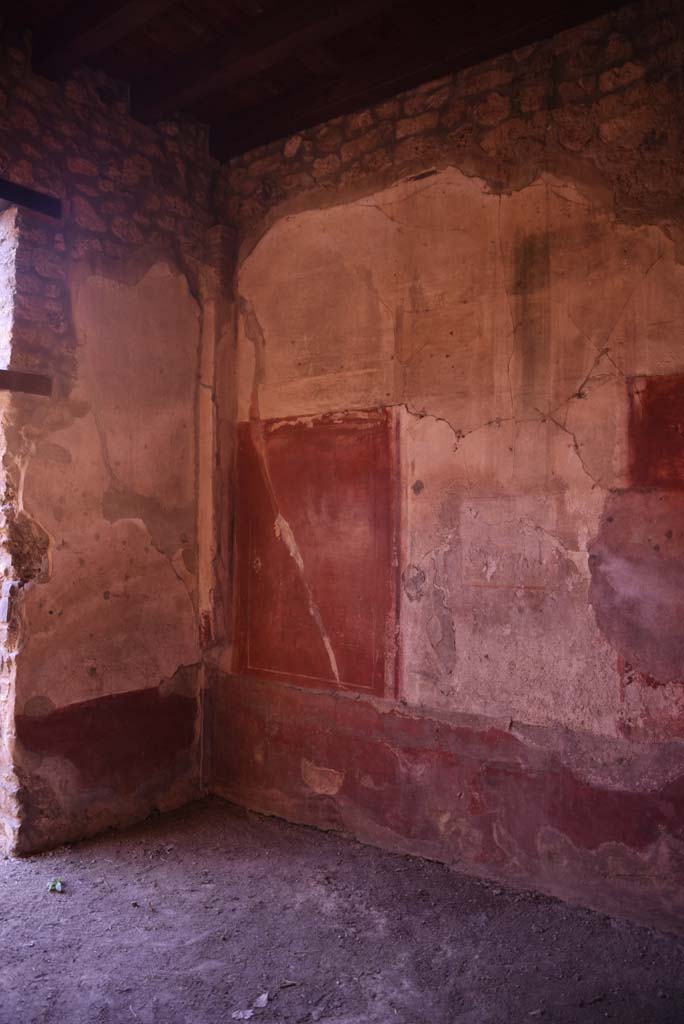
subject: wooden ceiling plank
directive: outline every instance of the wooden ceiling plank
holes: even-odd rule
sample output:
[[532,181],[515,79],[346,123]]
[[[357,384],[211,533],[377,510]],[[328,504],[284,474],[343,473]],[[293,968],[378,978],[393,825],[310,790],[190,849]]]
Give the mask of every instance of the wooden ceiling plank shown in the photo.
[[268,142],[320,124],[332,118],[380,101],[398,92],[445,73],[455,65],[453,56],[431,54],[426,50],[419,53],[420,41],[415,38],[411,62],[407,60],[405,51],[396,49],[392,54],[372,58],[344,67],[344,77],[319,90],[316,96],[312,96],[310,88],[292,90],[275,99],[239,112],[220,126],[212,123],[211,141],[213,154],[223,160]]
[[237,5],[243,12],[251,17],[254,17],[262,14],[264,10],[261,0],[237,0]]
[[307,69],[316,75],[327,76],[339,75],[343,67],[340,63],[323,45],[319,45],[307,50],[300,55],[300,59]]
[[44,74],[59,74],[69,71],[80,63],[87,61],[133,33],[174,5],[179,0],[119,0],[107,5],[85,2],[35,36],[33,44],[34,66]]
[[276,14],[253,19],[242,32],[233,35],[229,42],[218,44],[173,68],[166,69],[163,78],[134,86],[133,97],[135,114],[145,120],[151,121],[188,108],[211,95],[226,89],[293,57],[297,57],[325,40],[366,21],[394,4],[397,0],[353,0],[353,2],[336,2],[321,15],[321,3],[305,3],[294,9],[281,9]]
[[211,122],[212,151],[220,159],[225,160],[251,149],[377,102],[429,80],[478,63],[547,37],[615,6],[615,0],[578,0],[575,9],[551,8],[535,0],[531,10],[511,8],[504,15],[498,10],[489,11],[485,5],[472,11],[468,34],[459,29],[458,21],[421,26],[421,17],[412,18],[410,11],[407,24],[412,27],[403,47],[397,39],[384,47],[384,55],[346,65],[342,79],[321,88],[313,97],[310,88],[294,89],[276,99],[238,112],[223,123]]

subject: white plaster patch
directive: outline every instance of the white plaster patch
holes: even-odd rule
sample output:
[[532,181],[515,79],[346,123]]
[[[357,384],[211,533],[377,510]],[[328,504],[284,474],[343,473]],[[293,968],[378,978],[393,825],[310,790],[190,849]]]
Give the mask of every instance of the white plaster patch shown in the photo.
[[308,760],[303,758],[301,762],[301,773],[304,783],[317,794],[333,796],[339,792],[344,782],[344,773],[328,768],[319,766]]
[[15,265],[17,247],[16,218],[16,208],[11,208],[0,213],[0,368],[6,368],[9,364],[11,352],[11,339],[14,314],[14,295],[16,278]]

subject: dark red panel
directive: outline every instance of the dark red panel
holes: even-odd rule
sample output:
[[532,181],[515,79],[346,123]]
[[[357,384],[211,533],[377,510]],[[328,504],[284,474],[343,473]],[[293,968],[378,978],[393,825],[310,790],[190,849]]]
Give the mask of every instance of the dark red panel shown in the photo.
[[239,651],[239,670],[268,678],[276,677],[306,685],[385,692],[387,636],[392,627],[394,602],[391,420],[384,411],[241,425],[239,443]]
[[630,382],[630,413],[629,428],[632,480],[635,487],[674,489],[684,489],[684,375],[634,377]]
[[[622,769],[613,749],[615,770],[609,782],[596,781],[581,757],[568,766],[569,734],[559,728],[555,736],[537,729],[517,736],[504,728],[479,724],[467,716],[436,719],[409,707],[383,707],[362,698],[355,700],[324,692],[306,693],[297,687],[232,677],[215,685],[213,785],[223,796],[252,809],[323,828],[333,828],[372,843],[437,859],[476,873],[537,887],[599,909],[682,930],[684,917],[684,772],[678,750],[654,745],[637,778],[628,757]],[[601,738],[604,757],[611,745]]]
[[16,722],[18,740],[25,749],[43,757],[63,758],[72,762],[86,786],[116,789],[119,795],[132,792],[151,778],[172,771],[178,758],[193,746],[196,727],[196,700],[177,694],[161,696],[157,688],[107,696],[72,705],[41,716],[18,715]]
[[[17,715],[17,754],[21,784],[22,815],[17,843],[18,853],[30,853],[140,820],[156,808],[169,809],[197,796],[198,752],[197,748],[198,704],[194,697],[180,692],[163,693],[157,688],[104,696],[37,715]],[[194,669],[180,670],[178,681],[194,681]]]

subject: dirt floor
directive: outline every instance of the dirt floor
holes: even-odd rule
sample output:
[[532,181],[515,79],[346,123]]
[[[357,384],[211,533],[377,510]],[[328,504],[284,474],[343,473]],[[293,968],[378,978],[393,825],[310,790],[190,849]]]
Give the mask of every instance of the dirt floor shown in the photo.
[[[446,867],[372,849],[342,838],[245,813],[213,800],[152,820],[131,830],[24,860],[0,860],[3,917],[0,923],[0,1024],[230,1024],[234,1020],[346,1024],[503,1024],[536,1020],[589,1024],[609,1018],[622,1024],[684,1021],[684,940],[529,894],[516,893],[451,872]],[[48,892],[50,881],[61,879],[65,892]]]

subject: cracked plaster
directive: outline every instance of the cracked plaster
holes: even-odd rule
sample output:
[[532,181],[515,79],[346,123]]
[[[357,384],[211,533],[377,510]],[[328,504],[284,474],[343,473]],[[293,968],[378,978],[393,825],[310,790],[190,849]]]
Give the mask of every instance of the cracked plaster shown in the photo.
[[[426,577],[420,594],[403,595],[401,613],[402,674],[399,697],[415,707],[506,717],[535,725],[557,724],[603,735],[620,735],[624,711],[615,650],[597,624],[589,599],[588,548],[598,531],[607,494],[628,484],[626,377],[683,372],[684,357],[673,341],[684,325],[684,272],[666,235],[656,226],[628,226],[616,219],[604,195],[546,175],[510,194],[492,195],[485,182],[450,168],[419,184],[407,180],[370,198],[282,217],[263,236],[239,268],[239,289],[244,305],[239,330],[239,420],[249,420],[258,375],[259,417],[275,419],[394,405],[399,411],[402,455],[402,566]],[[652,701],[662,716],[662,691],[642,692],[643,709]],[[257,322],[261,338],[258,369],[249,324]]]
[[183,276],[164,263],[157,263],[136,282],[126,284],[92,273],[75,284],[73,306],[78,362],[77,382],[67,401],[51,408],[48,425],[30,445],[22,470],[21,507],[50,536],[49,577],[26,588],[20,609],[26,626],[17,659],[17,711],[35,715],[102,696],[156,687],[183,666],[197,663],[196,586],[192,570],[195,556],[195,396],[200,313]]

